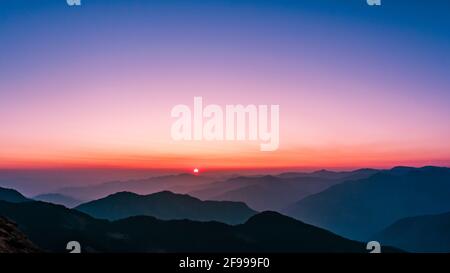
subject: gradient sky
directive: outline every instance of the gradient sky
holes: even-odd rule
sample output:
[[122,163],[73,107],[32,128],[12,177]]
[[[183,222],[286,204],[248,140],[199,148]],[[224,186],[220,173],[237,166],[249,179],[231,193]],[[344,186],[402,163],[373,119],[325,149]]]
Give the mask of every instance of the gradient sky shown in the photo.
[[[450,1],[382,0],[382,7],[370,7],[362,0],[255,1],[82,0],[82,7],[68,7],[64,0],[0,0],[0,168],[67,167],[126,167],[219,169],[224,168],[294,168],[325,167],[330,168],[385,167],[397,165],[450,165]],[[275,152],[260,152],[258,142],[173,142],[170,135],[171,119],[170,110],[176,104],[192,105],[194,96],[202,96],[205,104],[280,104],[280,149]]]

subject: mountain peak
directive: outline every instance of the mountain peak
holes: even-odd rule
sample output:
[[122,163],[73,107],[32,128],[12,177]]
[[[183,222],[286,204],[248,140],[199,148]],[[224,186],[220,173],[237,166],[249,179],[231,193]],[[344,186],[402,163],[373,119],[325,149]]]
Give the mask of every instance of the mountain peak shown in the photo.
[[203,201],[186,194],[177,194],[167,190],[147,195],[140,195],[130,192],[119,192],[101,199],[82,204],[75,209],[97,218],[112,220],[127,218],[133,216],[143,215],[152,216],[162,220],[177,219],[187,219],[203,221],[217,221],[232,224],[242,223],[255,214],[256,212],[251,209],[243,203],[239,202],[221,201]]
[[152,195],[160,195],[175,196],[180,195],[182,194],[178,194],[171,191],[165,190],[163,191],[161,191],[147,195],[147,196]]
[[418,170],[416,168],[405,166],[396,166],[394,167],[389,170],[391,173],[398,174],[404,174],[414,170]]
[[132,197],[136,197],[141,196],[133,192],[127,191],[121,191],[119,192],[118,192],[111,194],[104,198],[109,198],[116,197],[114,198],[121,197],[125,197],[129,198]]
[[262,178],[262,179],[270,181],[275,181],[279,180],[279,178],[273,175],[266,175],[260,178]]
[[0,186],[0,200],[15,203],[25,202],[32,201],[21,194],[21,193],[13,189],[5,188],[1,188]]
[[254,224],[263,225],[271,223],[277,223],[277,224],[285,222],[293,222],[291,221],[297,222],[301,222],[295,219],[277,212],[273,211],[264,211],[262,212],[257,214],[249,218],[245,224],[249,224],[254,225]]
[[333,173],[334,172],[325,169],[322,169],[312,172],[314,174],[329,173]]
[[188,173],[181,173],[174,176],[179,177],[197,177],[199,176]]

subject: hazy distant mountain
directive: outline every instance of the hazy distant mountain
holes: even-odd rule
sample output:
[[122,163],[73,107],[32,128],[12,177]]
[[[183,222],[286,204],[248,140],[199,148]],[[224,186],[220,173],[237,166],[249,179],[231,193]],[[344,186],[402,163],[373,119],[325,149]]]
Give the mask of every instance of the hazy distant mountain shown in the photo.
[[35,200],[47,202],[55,204],[63,205],[69,208],[72,208],[82,203],[82,201],[73,198],[69,196],[64,195],[55,193],[47,193],[49,194],[44,194],[38,195],[32,198]]
[[0,188],[0,200],[10,202],[17,203],[22,202],[26,202],[31,200],[27,198],[17,191],[12,189],[2,188]]
[[[131,179],[146,179],[144,178],[159,176],[169,174],[165,171],[160,170],[138,169],[110,168],[72,168],[66,169],[56,168],[54,169],[0,169],[0,187],[13,188],[19,191],[26,196],[34,196],[43,193],[55,192],[59,189],[69,187],[79,187],[88,185],[90,186],[109,181],[127,181]],[[88,199],[80,198],[80,200],[92,200]]]
[[8,220],[0,216],[0,253],[34,253],[39,252],[38,248],[30,241],[28,239],[22,232],[18,230],[16,225]]
[[166,190],[181,193],[186,193],[197,186],[210,183],[214,180],[214,178],[203,176],[198,176],[190,174],[180,174],[176,175],[170,175],[154,177],[146,179],[131,180],[125,181],[114,181],[92,186],[76,187],[64,188],[55,192],[65,195],[71,196],[76,199],[81,200],[94,200],[118,192],[127,191],[142,194],[148,194]]
[[285,178],[308,177],[315,177],[332,179],[349,180],[354,180],[359,179],[366,178],[380,171],[381,170],[366,168],[359,169],[352,171],[339,171],[341,172],[325,170],[324,169],[312,172],[287,172],[277,175],[277,177]]
[[399,220],[382,231],[378,234],[374,236],[374,239],[385,244],[401,248],[411,252],[450,252],[450,213],[443,213],[445,214],[431,215],[427,215],[404,218]]
[[[277,210],[297,201],[303,197],[322,190],[331,185],[347,180],[370,176],[378,170],[363,169],[349,172],[334,172],[325,170],[309,173],[286,173],[275,176],[243,176],[227,175],[223,177],[187,174],[169,175],[142,179],[123,181],[115,181],[89,186],[64,188],[54,192],[80,200],[94,200],[118,192],[127,191],[145,195],[161,191],[170,191],[178,193],[185,193],[204,200],[220,200],[245,202],[251,207],[258,210]],[[273,183],[271,177],[278,179],[282,183]],[[263,182],[256,186],[257,182]]]
[[[51,251],[64,252],[67,242],[74,240],[80,242],[84,252],[366,252],[365,244],[343,238],[325,230],[308,225],[296,220],[273,212],[264,212],[251,217],[245,224],[233,226],[217,222],[198,222],[187,220],[176,220],[166,221],[147,216],[137,216],[112,222],[95,219],[83,213],[60,206],[41,202],[11,203],[0,201],[0,214],[5,215],[17,222],[30,239],[43,249]],[[392,250],[386,247],[384,251]]]
[[278,210],[283,208],[301,198],[320,191],[336,183],[336,181],[327,179],[306,177],[298,178],[280,178],[273,176],[263,176],[265,177],[253,178],[243,177],[230,180],[226,182],[240,185],[237,189],[231,190],[210,198],[214,200],[219,200],[242,201],[247,203],[251,207],[258,210]]
[[428,167],[419,168],[397,167],[390,170],[377,173],[365,179],[345,182],[331,187],[321,192],[305,198],[285,210],[287,214],[304,221],[333,231],[346,237],[363,240],[390,224],[404,217],[440,213],[450,211],[450,168]]
[[245,204],[241,202],[219,201],[202,201],[189,195],[175,194],[168,191],[164,191],[148,195],[140,195],[129,192],[120,192],[101,199],[89,202],[81,205],[75,208],[96,218],[114,220],[125,218],[132,216],[143,215],[153,216],[159,219],[167,220],[178,219],[186,219],[202,221],[217,221],[232,224],[242,223],[257,212],[251,209]]
[[203,189],[188,193],[203,200],[219,200],[240,201],[244,202],[256,210],[281,210],[302,198],[321,191],[331,186],[346,180],[350,180],[368,177],[379,171],[370,169],[361,169],[356,171],[346,172],[334,172],[322,170],[310,173],[285,173],[275,176],[270,175],[253,177],[243,176],[205,185]]

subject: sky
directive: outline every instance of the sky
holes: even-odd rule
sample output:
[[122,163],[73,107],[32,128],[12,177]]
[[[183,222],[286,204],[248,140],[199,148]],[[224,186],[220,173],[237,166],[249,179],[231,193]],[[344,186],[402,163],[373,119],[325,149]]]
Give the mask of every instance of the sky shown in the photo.
[[[429,1],[383,0],[380,7],[369,6],[362,0],[246,1],[206,1],[82,0],[82,6],[70,7],[62,0],[0,0],[0,168],[110,167],[115,168],[198,169],[263,169],[342,168],[438,165],[450,167],[450,1]],[[202,96],[205,104],[251,104],[280,105],[280,147],[274,152],[261,152],[256,141],[174,141],[169,133],[174,119],[170,116],[171,108],[178,104],[193,106],[194,96]]]

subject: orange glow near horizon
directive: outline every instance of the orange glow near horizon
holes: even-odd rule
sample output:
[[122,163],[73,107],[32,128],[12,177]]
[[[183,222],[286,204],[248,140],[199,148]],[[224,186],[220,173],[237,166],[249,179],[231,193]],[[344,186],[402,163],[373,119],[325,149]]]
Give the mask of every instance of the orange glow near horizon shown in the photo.
[[[430,22],[430,27],[423,27],[423,18],[407,13],[403,19],[375,21],[343,6],[342,16],[331,16],[328,9],[315,4],[305,10],[299,5],[287,5],[280,1],[273,1],[274,9],[265,1],[228,5],[214,0],[199,12],[199,6],[188,1],[178,1],[187,7],[174,10],[172,3],[165,6],[164,1],[140,1],[139,5],[129,5],[124,1],[105,10],[101,6],[78,13],[81,22],[74,27],[72,17],[63,15],[71,11],[53,1],[40,5],[7,5],[0,13],[0,37],[14,37],[0,43],[0,169],[47,168],[141,168],[178,170],[190,173],[197,167],[200,171],[258,169],[270,170],[326,168],[331,169],[350,169],[363,167],[384,168],[400,165],[418,166],[429,165],[450,166],[450,89],[447,17]],[[229,105],[279,105],[279,150],[261,153],[259,145],[264,141],[173,141],[171,127],[176,119],[171,117],[172,107],[182,104],[193,110],[195,97],[202,97],[203,106],[216,105],[224,109]]]
[[65,152],[49,154],[30,153],[26,156],[16,157],[0,155],[0,169],[76,168],[119,168],[142,169],[165,169],[195,172],[191,166],[201,166],[209,171],[216,170],[252,170],[263,169],[272,170],[317,169],[325,168],[334,169],[349,169],[370,167],[375,168],[388,168],[399,165],[416,166],[434,165],[443,166],[450,166],[450,159],[445,158],[445,152],[438,153],[432,149],[425,149],[410,151],[406,149],[398,149],[378,148],[367,146],[357,147],[330,147],[318,149],[306,148],[292,149],[266,153],[249,149],[238,152],[234,151],[230,152],[219,151],[214,152],[194,152],[164,153],[160,152],[151,154],[94,152],[70,153]]
[[[279,86],[269,80],[261,82],[250,75],[240,81],[218,80],[214,82],[208,78],[215,78],[207,70],[183,76],[184,82],[165,81],[161,78],[119,77],[124,81],[107,83],[81,80],[68,87],[55,81],[54,86],[43,85],[33,89],[38,93],[57,88],[67,90],[62,94],[56,93],[44,98],[29,98],[16,107],[0,107],[0,168],[142,168],[192,170],[192,166],[200,166],[206,169],[274,169],[388,167],[399,165],[421,166],[426,165],[450,166],[450,127],[446,126],[447,122],[446,108],[436,106],[426,100],[422,100],[423,109],[404,97],[388,92],[380,93],[375,90],[392,90],[398,86],[374,86],[372,92],[360,93],[357,82],[351,85],[337,86],[327,83],[300,83],[293,81],[282,88],[286,96],[278,95]],[[204,94],[204,104],[280,105],[280,145],[278,150],[273,152],[260,152],[259,141],[183,141],[179,142],[171,140],[170,129],[175,119],[170,117],[170,111],[174,105],[185,104],[192,107],[194,94]],[[350,94],[345,97],[339,97],[344,91]],[[192,88],[185,88],[186,82]],[[65,75],[59,75],[60,81]]]

